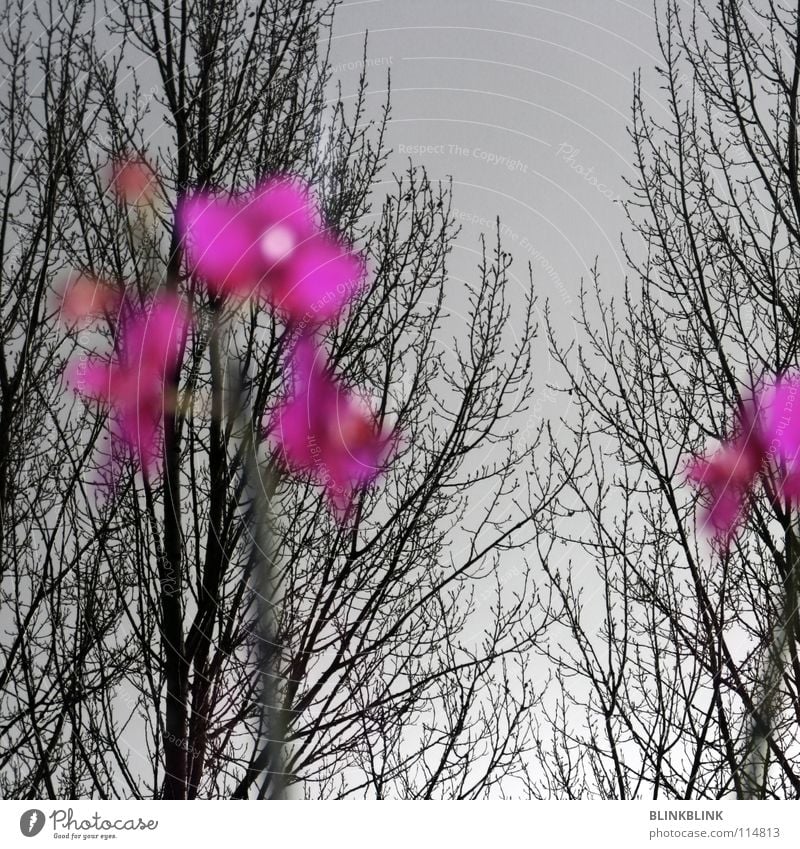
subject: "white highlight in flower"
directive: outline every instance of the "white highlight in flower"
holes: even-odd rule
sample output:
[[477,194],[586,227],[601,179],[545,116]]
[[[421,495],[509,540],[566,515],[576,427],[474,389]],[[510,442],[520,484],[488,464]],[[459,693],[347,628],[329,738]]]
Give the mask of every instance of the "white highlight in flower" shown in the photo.
[[294,249],[295,245],[295,240],[293,234],[287,227],[280,226],[276,226],[271,228],[265,233],[260,242],[260,247],[263,254],[267,259],[274,262],[282,259]]

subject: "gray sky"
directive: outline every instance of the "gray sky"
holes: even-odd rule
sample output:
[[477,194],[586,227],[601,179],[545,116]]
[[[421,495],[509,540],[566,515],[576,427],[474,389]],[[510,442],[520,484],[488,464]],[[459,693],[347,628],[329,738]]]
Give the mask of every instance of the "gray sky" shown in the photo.
[[393,109],[388,141],[395,150],[389,166],[401,171],[409,157],[426,167],[433,178],[454,177],[454,203],[464,228],[451,267],[453,286],[465,275],[474,279],[479,233],[491,229],[495,216],[500,215],[507,248],[515,257],[514,271],[526,282],[525,263],[532,262],[536,287],[542,300],[550,297],[563,330],[569,336],[569,316],[576,307],[580,279],[598,256],[606,292],[620,292],[626,271],[618,238],[627,225],[618,199],[627,193],[623,178],[631,175],[631,148],[626,131],[632,98],[634,72],[643,69],[643,88],[655,111],[659,111],[655,74],[656,46],[652,0],[390,0],[345,0],[337,13],[332,62],[346,96],[354,91],[361,70],[364,32],[369,31],[368,77],[375,106],[385,95],[387,70],[391,72]]
[[[657,45],[651,0],[356,0],[343,0],[335,21],[332,64],[345,96],[354,93],[362,67],[364,32],[370,32],[366,66],[375,110],[385,98],[387,70],[391,72],[392,116],[387,142],[394,150],[387,172],[404,170],[409,159],[426,167],[432,178],[453,178],[453,205],[463,226],[450,266],[450,329],[458,335],[460,282],[476,278],[480,232],[491,231],[499,214],[506,248],[514,256],[515,285],[528,287],[527,263],[531,261],[540,309],[549,298],[561,343],[567,344],[578,336],[570,316],[577,308],[580,284],[597,257],[606,296],[621,292],[627,271],[620,249],[620,234],[629,230],[619,199],[626,197],[625,177],[633,177],[628,129],[635,73],[641,68],[644,95],[656,116],[661,111],[655,71]],[[546,392],[547,385],[564,382],[550,361],[542,333],[535,362],[538,414],[556,426],[567,398]],[[512,579],[519,560],[516,555],[503,560],[504,577]],[[439,338],[446,357],[450,342],[444,331]],[[582,574],[582,565],[573,563],[574,574]],[[476,495],[474,507],[478,516],[481,498]]]

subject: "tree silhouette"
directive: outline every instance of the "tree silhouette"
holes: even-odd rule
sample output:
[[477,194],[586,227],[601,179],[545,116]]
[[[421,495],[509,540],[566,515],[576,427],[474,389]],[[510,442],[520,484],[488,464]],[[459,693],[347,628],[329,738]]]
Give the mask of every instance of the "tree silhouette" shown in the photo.
[[[599,273],[595,273],[581,300],[579,343],[568,348],[551,333],[552,351],[563,367],[573,406],[552,446],[553,460],[569,484],[541,524],[539,545],[554,598],[552,614],[560,623],[560,640],[542,644],[565,691],[551,701],[540,725],[537,791],[560,796],[715,798],[724,796],[798,798],[800,789],[797,765],[800,668],[797,651],[797,506],[779,493],[775,468],[764,467],[746,499],[744,526],[729,544],[713,543],[698,529],[697,508],[709,495],[687,486],[687,463],[713,440],[732,440],[738,414],[762,382],[798,369],[800,196],[797,166],[798,89],[800,82],[800,8],[792,4],[745,2],[698,3],[688,12],[671,0],[659,6],[660,75],[667,116],[648,114],[639,84],[635,92],[631,133],[636,173],[628,209],[635,239],[625,248],[633,279],[617,302],[603,296]],[[570,545],[570,570],[555,568],[555,554]]]
[[[516,551],[527,542],[554,481],[531,470],[539,434],[516,425],[533,392],[530,355],[535,332],[532,287],[515,290],[501,244],[484,247],[475,283],[455,288],[446,269],[456,230],[447,191],[411,165],[380,197],[374,187],[384,171],[387,106],[370,120],[364,75],[351,106],[334,96],[326,49],[335,3],[288,0],[227,3],[134,1],[98,10],[88,3],[22,4],[7,8],[3,149],[9,175],[3,187],[2,304],[2,652],[0,788],[4,797],[187,798],[277,796],[284,784],[306,796],[481,797],[524,776],[536,692],[524,673],[527,652],[540,630],[527,562]],[[347,524],[332,519],[316,483],[276,475],[278,458],[260,438],[262,423],[283,397],[291,328],[256,302],[238,310],[209,294],[188,268],[175,220],[177,199],[196,190],[242,192],[274,173],[298,174],[318,190],[326,221],[367,255],[370,283],[323,341],[342,383],[367,390],[382,422],[392,417],[402,438],[382,486],[363,489]],[[107,329],[62,328],[51,294],[71,270],[124,286],[126,296],[144,301],[158,291],[180,295],[196,317],[180,367],[169,378],[177,401],[164,416],[163,475],[147,479],[107,436],[105,413],[68,390],[63,365],[113,344],[113,319]],[[108,187],[111,163],[140,158],[153,165],[159,202],[130,204]],[[280,770],[272,756],[261,703],[265,671],[284,743]],[[266,591],[251,568],[253,551],[272,565],[273,585]],[[266,667],[263,622],[268,612],[274,623]],[[512,579],[503,578],[500,558],[515,556]],[[270,524],[269,541],[257,535],[253,515]]]

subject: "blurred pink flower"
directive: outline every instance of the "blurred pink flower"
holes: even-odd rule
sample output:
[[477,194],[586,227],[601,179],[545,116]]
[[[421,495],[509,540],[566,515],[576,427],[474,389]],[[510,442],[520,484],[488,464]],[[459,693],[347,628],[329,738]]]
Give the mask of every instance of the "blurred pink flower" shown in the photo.
[[765,383],[755,392],[752,400],[746,407],[746,413],[740,413],[736,429],[738,436],[725,442],[711,458],[696,458],[690,462],[687,472],[688,479],[706,490],[710,500],[703,521],[724,537],[729,538],[745,518],[744,508],[748,493],[761,469],[768,469],[777,484],[777,493],[790,500],[800,500],[800,375],[783,375],[770,383]]
[[187,242],[186,248],[190,269],[204,279],[212,294],[244,296],[259,295],[297,321],[320,322],[333,318],[356,293],[366,273],[363,259],[325,231],[309,187],[285,177],[275,177],[260,184],[250,196],[231,198],[202,193],[184,199],[179,210],[179,227]]
[[771,386],[765,388],[758,394],[758,403],[762,424],[762,438],[766,458],[774,461],[780,491],[787,499],[800,499],[800,374],[782,376]]
[[148,205],[153,199],[157,189],[157,182],[154,170],[143,158],[135,156],[125,159],[119,159],[112,164],[110,185],[118,196],[130,205]]
[[103,316],[109,316],[116,311],[120,303],[120,292],[110,284],[102,280],[86,275],[70,275],[59,294],[60,302],[59,306],[61,319],[68,325],[79,324],[89,320]]
[[116,429],[114,435],[125,443],[140,460],[145,473],[149,474],[156,464],[160,448],[161,422],[164,412],[174,404],[174,399],[165,396],[166,378],[178,364],[183,336],[187,326],[187,315],[179,301],[171,297],[162,297],[154,302],[149,309],[124,309],[118,333],[118,355],[115,362],[105,362],[95,359],[74,366],[69,379],[80,394],[109,404]]
[[396,442],[393,434],[380,429],[374,416],[361,401],[342,387],[328,372],[324,355],[309,337],[305,335],[297,344],[290,359],[293,382],[292,395],[273,413],[268,431],[277,441],[287,467],[295,473],[306,474],[322,486],[338,518],[344,519],[357,490],[375,480],[385,466],[386,461]]
[[743,437],[723,445],[710,459],[696,458],[690,463],[687,473],[689,480],[705,488],[711,500],[705,512],[704,523],[710,525],[718,533],[727,538],[731,536],[742,519],[747,493],[760,469],[762,460],[759,440]]

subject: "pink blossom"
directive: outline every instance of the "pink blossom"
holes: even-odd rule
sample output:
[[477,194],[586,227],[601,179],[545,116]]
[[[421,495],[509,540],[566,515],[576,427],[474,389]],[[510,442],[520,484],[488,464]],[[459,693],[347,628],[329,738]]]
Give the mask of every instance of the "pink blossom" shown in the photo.
[[762,424],[762,438],[766,458],[774,460],[775,470],[778,475],[778,485],[782,494],[789,499],[800,499],[800,375],[785,375],[772,385],[762,389],[758,396],[758,403]]
[[177,299],[164,297],[157,300],[146,310],[124,309],[118,335],[118,355],[114,363],[93,359],[72,368],[71,382],[82,395],[107,403],[111,407],[115,428],[114,435],[126,444],[140,460],[145,473],[149,473],[155,465],[159,454],[161,423],[164,412],[175,401],[165,396],[167,376],[176,368],[187,323],[185,310]]
[[290,363],[293,379],[293,393],[273,414],[268,431],[276,439],[287,467],[295,473],[307,474],[323,487],[334,510],[340,519],[344,518],[358,489],[372,482],[380,473],[395,442],[394,435],[381,430],[374,416],[362,402],[342,387],[328,372],[324,356],[309,337],[302,337],[292,353]]
[[771,382],[763,382],[738,418],[736,438],[726,441],[712,458],[695,458],[688,467],[688,479],[704,488],[710,499],[704,521],[724,537],[730,537],[745,518],[744,510],[747,497],[760,471],[767,470],[777,482],[777,493],[790,500],[800,501],[800,374],[782,376]]
[[63,321],[69,325],[75,325],[91,319],[109,315],[116,311],[120,303],[120,294],[117,289],[105,281],[86,275],[72,275],[66,282],[60,294],[60,314]]
[[759,440],[744,436],[725,444],[710,459],[696,458],[690,463],[687,474],[688,478],[706,489],[710,499],[704,518],[704,523],[709,525],[718,533],[727,538],[731,536],[742,519],[747,494],[761,466],[762,460]]
[[365,274],[363,259],[325,231],[317,208],[307,185],[278,176],[263,183],[251,195],[230,198],[204,193],[184,199],[179,211],[179,226],[184,237],[190,269],[204,279],[212,294],[245,297],[261,296],[296,321],[321,322],[336,316],[357,291]]
[[130,205],[146,205],[152,202],[157,188],[156,177],[152,167],[141,157],[132,157],[125,159],[119,159],[113,163],[110,184],[118,196]]

